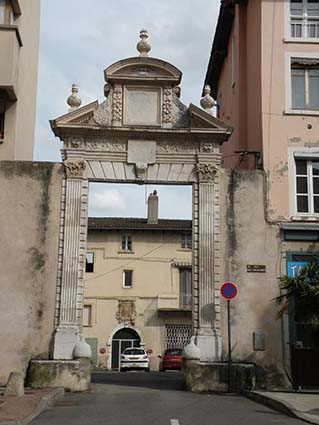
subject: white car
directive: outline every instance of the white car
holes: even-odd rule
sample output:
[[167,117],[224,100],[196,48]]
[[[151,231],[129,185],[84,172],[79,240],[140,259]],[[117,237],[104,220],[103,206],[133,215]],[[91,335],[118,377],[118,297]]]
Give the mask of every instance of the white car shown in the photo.
[[129,348],[125,349],[121,355],[120,364],[120,371],[135,370],[143,370],[148,371],[150,370],[149,365],[149,360],[148,356],[146,352],[143,348],[139,348]]

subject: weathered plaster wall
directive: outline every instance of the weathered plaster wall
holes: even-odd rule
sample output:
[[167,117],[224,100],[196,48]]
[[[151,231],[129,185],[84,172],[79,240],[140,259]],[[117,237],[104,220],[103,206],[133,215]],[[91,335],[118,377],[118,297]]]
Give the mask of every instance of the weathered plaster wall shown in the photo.
[[[221,249],[223,260],[223,268],[222,273],[225,281],[230,280],[237,284],[239,292],[238,296],[231,304],[232,342],[232,354],[234,361],[254,362],[263,367],[263,372],[267,371],[267,379],[271,381],[271,385],[278,385],[280,378],[279,374],[283,371],[282,339],[281,320],[276,319],[276,307],[273,300],[278,294],[278,276],[280,276],[281,250],[278,225],[269,225],[264,218],[264,191],[263,187],[264,177],[261,171],[230,171],[222,170],[221,191],[226,198],[221,203]],[[226,301],[222,300],[221,306],[223,347],[224,358],[227,359],[227,328]],[[253,351],[253,335],[255,331],[263,332],[266,338],[265,351]],[[266,273],[247,273],[247,265],[266,265]]]
[[24,373],[31,358],[48,358],[53,329],[53,323],[55,303],[56,278],[62,169],[60,164],[48,163],[0,161],[0,223],[1,233],[0,256],[1,260],[0,267],[0,299],[1,303],[0,316],[0,338],[1,342],[0,355],[0,385],[6,383],[10,371],[18,371]]

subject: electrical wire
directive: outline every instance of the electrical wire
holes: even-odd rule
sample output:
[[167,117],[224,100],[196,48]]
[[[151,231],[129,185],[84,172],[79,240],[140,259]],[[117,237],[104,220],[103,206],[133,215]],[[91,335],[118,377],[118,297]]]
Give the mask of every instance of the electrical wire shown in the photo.
[[120,266],[101,274],[88,279],[85,279],[85,282],[91,281],[107,275],[116,271],[119,270],[123,269],[123,267],[125,267],[137,261],[144,261],[143,259],[148,255],[156,251],[168,243],[164,243],[159,246],[149,251],[142,256],[132,260],[125,264]]

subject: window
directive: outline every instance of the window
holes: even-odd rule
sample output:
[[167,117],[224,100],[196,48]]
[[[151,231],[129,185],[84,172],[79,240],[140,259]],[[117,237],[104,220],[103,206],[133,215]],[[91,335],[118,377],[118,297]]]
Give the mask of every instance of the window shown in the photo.
[[189,324],[166,324],[165,327],[165,344],[166,348],[184,348],[190,341],[192,334],[192,326]]
[[0,105],[0,140],[3,139],[4,139],[4,135],[5,121],[5,114],[2,110],[1,112],[1,103]]
[[132,251],[132,239],[130,235],[122,235],[122,242],[121,247],[122,251]]
[[11,0],[0,0],[0,24],[5,25],[12,25],[14,21],[14,14],[12,6]]
[[291,38],[319,38],[319,0],[290,0],[290,16]]
[[319,59],[312,59],[303,58],[299,59],[292,59],[291,64],[291,76],[292,98],[292,109],[297,110],[319,110]]
[[131,270],[124,270],[123,273],[123,287],[126,288],[132,288],[132,277],[133,271]]
[[94,253],[90,252],[87,252],[86,255],[86,273],[93,273],[94,271]]
[[192,307],[192,270],[187,268],[183,268],[181,269],[180,270],[180,292],[179,296],[180,302],[180,308],[183,309],[191,309]]
[[295,159],[295,164],[296,186],[296,208],[297,214],[307,214],[311,215],[315,214],[319,214],[319,161],[299,159]]
[[0,140],[3,139],[4,139],[5,123],[5,115],[6,107],[7,95],[5,91],[4,90],[0,90]]
[[187,233],[185,233],[181,235],[181,248],[186,249],[192,249],[192,235]]
[[308,54],[299,52],[301,53],[286,53],[285,66],[286,80],[286,107],[284,113],[291,114],[319,115],[319,53]]
[[83,308],[83,320],[82,322],[83,326],[91,326],[92,324],[92,305],[84,305]]

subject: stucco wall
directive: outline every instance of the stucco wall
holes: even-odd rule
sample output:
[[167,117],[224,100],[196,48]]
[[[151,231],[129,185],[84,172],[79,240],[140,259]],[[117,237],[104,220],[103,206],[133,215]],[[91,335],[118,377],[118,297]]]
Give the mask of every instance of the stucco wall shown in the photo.
[[269,218],[273,220],[288,220],[296,214],[293,207],[294,199],[293,179],[289,182],[289,171],[293,176],[292,163],[290,165],[288,159],[289,150],[316,148],[318,153],[319,141],[319,118],[310,113],[303,115],[299,115],[286,113],[286,96],[291,82],[285,67],[288,53],[298,58],[298,54],[318,55],[318,43],[285,42],[285,22],[287,18],[284,1],[272,2],[262,0],[262,96],[263,130],[264,168],[268,171],[269,199]]
[[0,256],[1,260],[0,269],[1,293],[0,326],[0,385],[6,383],[10,371],[25,372],[28,363],[31,358],[48,358],[53,329],[55,301],[57,259],[62,171],[60,164],[48,163],[43,163],[0,161],[0,223],[1,233]]
[[[261,18],[261,0],[250,1],[247,5],[235,5],[235,16],[232,30],[229,41],[227,58],[225,58],[218,85],[217,100],[219,107],[219,117],[224,121],[234,127],[234,131],[229,141],[222,146],[223,162],[226,168],[234,167],[240,156],[233,152],[241,150],[254,150],[261,151],[262,146],[261,121],[261,32],[260,28]],[[254,168],[254,158],[250,156],[244,159],[243,168]]]
[[[282,344],[283,338],[281,320],[276,319],[276,306],[273,300],[278,294],[278,278],[281,272],[281,245],[278,226],[268,224],[264,218],[264,190],[263,185],[264,177],[261,171],[223,171],[221,192],[225,197],[221,205],[221,245],[223,260],[223,268],[222,272],[225,281],[230,280],[237,284],[239,292],[238,296],[231,304],[232,342],[232,356],[235,361],[255,362],[268,371],[268,377],[274,385],[279,378],[279,374],[283,371],[283,363]],[[221,308],[222,318],[223,351],[225,360],[227,357],[227,328],[226,301],[222,300]],[[266,338],[265,351],[253,351],[253,333],[258,331],[264,333]],[[255,273],[247,272],[247,265],[263,265],[267,268],[265,273]]]

